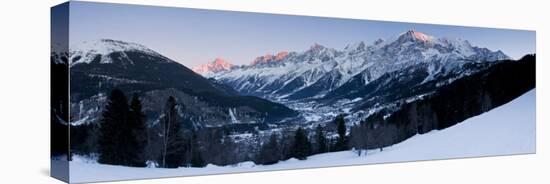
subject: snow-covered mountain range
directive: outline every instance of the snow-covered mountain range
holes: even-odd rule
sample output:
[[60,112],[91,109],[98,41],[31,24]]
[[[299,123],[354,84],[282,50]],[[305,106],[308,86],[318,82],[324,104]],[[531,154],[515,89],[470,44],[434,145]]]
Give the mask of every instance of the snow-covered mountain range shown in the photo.
[[447,84],[457,79],[474,73],[489,66],[494,61],[509,59],[502,51],[495,51],[471,45],[467,40],[459,39],[439,38],[416,31],[410,30],[385,40],[379,39],[369,44],[362,41],[348,45],[342,50],[325,47],[319,44],[312,45],[308,50],[301,52],[283,52],[258,57],[248,65],[235,66],[227,70],[211,71],[202,75],[232,88],[241,94],[256,96],[285,104],[291,108],[300,111],[307,121],[328,121],[338,114],[350,114],[349,118],[355,118],[351,121],[358,121],[376,111],[393,106],[404,100],[409,101],[417,99],[434,91],[438,86]]
[[316,97],[320,97],[350,81],[353,77],[359,75],[363,76],[365,84],[372,82],[384,74],[420,64],[427,64],[429,69],[429,77],[441,72],[445,72],[469,62],[495,61],[510,58],[500,51],[492,51],[488,49],[473,46],[466,40],[458,39],[436,38],[410,29],[394,38],[385,40],[379,39],[369,45],[364,42],[351,43],[342,50],[327,48],[316,43],[304,52],[282,52],[278,54],[258,57],[252,64],[212,73],[206,75],[231,86],[243,94],[260,96],[272,99],[283,99],[288,98],[292,99]]

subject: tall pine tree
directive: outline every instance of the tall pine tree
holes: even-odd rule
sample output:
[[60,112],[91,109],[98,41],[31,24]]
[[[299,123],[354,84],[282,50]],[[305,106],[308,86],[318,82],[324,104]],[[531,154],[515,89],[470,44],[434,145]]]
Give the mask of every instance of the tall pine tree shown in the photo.
[[132,166],[141,167],[145,167],[146,165],[145,148],[147,144],[146,116],[142,111],[142,105],[137,94],[135,92],[130,103],[130,117],[131,122],[129,128],[131,132],[132,137],[129,142],[130,150],[135,150],[130,153],[132,164],[131,162]]
[[102,118],[100,124],[100,135],[98,140],[99,146],[99,155],[98,163],[117,165],[130,165],[130,159],[127,158],[126,146],[124,144],[128,138],[126,137],[127,131],[125,131],[125,127],[129,124],[129,109],[127,99],[122,91],[115,89],[113,89],[109,97],[108,102],[102,114]]
[[100,157],[99,156],[98,162],[106,164],[131,166],[138,167],[145,167],[145,159],[143,155],[146,137],[145,116],[141,111],[141,103],[135,94],[132,100],[131,110],[127,99],[123,92],[115,88],[111,93],[101,119],[99,131],[99,136],[98,140]]
[[328,151],[327,143],[327,139],[324,131],[322,126],[320,125],[319,124],[316,128],[315,132],[316,136],[316,143],[317,147],[316,153],[324,153]]
[[162,148],[161,157],[159,161],[160,166],[166,168],[176,168],[184,164],[185,146],[185,142],[181,125],[179,118],[177,107],[177,103],[174,97],[170,96],[167,101],[164,108],[164,116],[161,121],[162,125]]
[[336,151],[342,151],[347,149],[348,147],[347,145],[346,130],[347,132],[346,127],[344,117],[343,115],[340,115],[336,117],[337,128],[338,138],[335,147]]
[[311,153],[311,144],[305,132],[301,127],[296,130],[294,138],[294,143],[292,147],[292,157],[296,158],[300,160],[305,160]]
[[191,140],[191,152],[190,150],[191,156],[191,164],[190,162],[191,167],[202,167],[206,166],[206,163],[203,157],[202,156],[200,149],[200,145],[198,141],[198,137],[195,131],[193,131],[192,134],[193,134]]
[[350,132],[350,142],[349,140],[350,147],[354,148],[359,157],[361,155],[364,149],[366,155],[367,145],[367,129],[366,125],[362,122],[359,124],[355,125],[351,127]]
[[261,146],[260,151],[256,159],[258,163],[259,164],[268,165],[277,163],[280,159],[280,154],[281,152],[277,134],[273,133],[270,137],[268,141]]

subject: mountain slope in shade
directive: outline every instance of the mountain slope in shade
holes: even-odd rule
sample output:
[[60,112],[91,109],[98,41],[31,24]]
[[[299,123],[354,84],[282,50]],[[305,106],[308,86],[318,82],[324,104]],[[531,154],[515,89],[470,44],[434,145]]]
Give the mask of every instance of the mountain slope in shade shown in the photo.
[[363,42],[354,43],[347,46],[342,50],[331,49],[318,44],[313,45],[310,49],[303,52],[289,52],[275,62],[268,62],[261,65],[253,64],[241,67],[237,67],[229,71],[218,73],[212,76],[219,81],[231,86],[241,93],[275,99],[299,100],[304,98],[321,97],[327,93],[343,85],[357,75],[361,75],[366,79],[364,83],[369,83],[386,73],[403,69],[414,65],[423,64],[429,64],[428,77],[459,67],[464,63],[502,60],[510,58],[500,51],[495,52],[488,49],[473,46],[467,41],[459,39],[436,38],[414,30],[410,30],[385,41],[380,39],[369,45]]
[[232,69],[235,66],[221,58],[216,58],[216,59],[209,63],[196,66],[192,68],[193,71],[204,76],[212,75],[212,74],[224,71],[228,71]]
[[103,39],[103,40],[86,42],[81,45],[71,47],[70,63],[71,119],[72,124],[96,122],[100,116],[108,94],[115,88],[121,89],[128,95],[138,93],[143,98],[144,108],[151,123],[160,117],[161,110],[168,96],[173,96],[177,98],[178,102],[184,105],[187,114],[180,114],[183,117],[191,119],[197,124],[203,126],[216,126],[231,123],[231,117],[228,109],[232,109],[233,115],[247,123],[257,123],[278,122],[284,119],[296,116],[296,112],[282,105],[255,97],[241,96],[229,87],[207,79],[188,68],[141,45],[120,41]]
[[142,45],[115,40],[105,39],[90,41],[83,42],[81,45],[75,45],[70,48],[70,53],[71,91],[78,95],[77,97],[85,98],[96,94],[101,91],[116,87],[128,90],[147,90],[170,87],[188,91],[219,94],[220,92],[208,82],[208,80],[182,65],[151,50]]

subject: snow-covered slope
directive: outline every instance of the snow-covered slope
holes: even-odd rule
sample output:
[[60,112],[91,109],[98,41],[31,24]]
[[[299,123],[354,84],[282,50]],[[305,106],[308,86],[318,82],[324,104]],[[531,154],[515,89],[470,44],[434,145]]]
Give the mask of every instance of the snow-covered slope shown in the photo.
[[266,166],[260,165],[255,165],[251,162],[247,162],[225,167],[210,165],[204,168],[187,168],[171,169],[149,168],[134,168],[118,166],[103,165],[88,161],[77,156],[70,164],[71,182],[83,182],[165,177],[244,172],[304,168],[380,163],[441,159],[489,156],[535,153],[536,139],[535,131],[536,125],[535,114],[536,94],[534,89],[510,102],[481,115],[468,119],[461,123],[449,128],[416,136],[390,147],[386,147],[383,151],[375,150],[369,150],[366,156],[358,157],[354,151],[346,151],[322,154],[311,156],[305,161],[300,161],[293,159]]
[[[153,56],[161,58],[166,62],[170,62],[171,60],[152,50],[140,44],[109,39],[100,39],[96,40],[85,41],[81,43],[73,45],[69,48],[69,52],[70,56],[69,61],[71,66],[81,63],[86,63],[88,64],[97,59],[99,59],[99,63],[105,64],[106,63],[112,63],[113,61],[111,54],[114,53],[121,53],[116,57],[122,57],[128,61],[128,57],[124,52],[139,52],[144,54]],[[117,60],[123,60],[122,58]]]

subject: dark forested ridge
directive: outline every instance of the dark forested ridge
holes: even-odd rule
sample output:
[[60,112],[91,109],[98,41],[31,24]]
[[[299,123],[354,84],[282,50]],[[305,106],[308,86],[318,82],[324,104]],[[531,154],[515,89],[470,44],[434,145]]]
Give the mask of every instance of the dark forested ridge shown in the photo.
[[397,110],[384,110],[370,116],[357,125],[367,132],[364,139],[368,148],[376,148],[388,146],[402,141],[418,133],[421,134],[438,129],[443,129],[454,125],[474,116],[481,114],[508,102],[528,91],[535,88],[535,75],[536,55],[528,55],[517,61],[508,60],[497,63],[492,66],[472,75],[456,80],[449,84],[440,87],[432,94],[427,96],[420,100],[414,101],[410,103],[403,102]]
[[[105,96],[113,89],[119,89],[126,93],[139,93],[144,99],[144,109],[148,116],[150,122],[157,119],[160,113],[159,107],[163,107],[164,101],[157,97],[166,97],[171,96],[187,104],[186,108],[192,109],[188,114],[201,124],[211,126],[217,126],[230,123],[231,119],[228,109],[233,109],[234,115],[239,119],[261,123],[269,123],[278,122],[284,119],[296,117],[298,113],[283,105],[256,97],[248,96],[242,96],[229,87],[215,81],[207,79],[197,74],[181,64],[164,57],[133,51],[121,51],[102,56],[98,55],[89,63],[79,63],[70,66],[71,116],[76,117],[73,121],[87,117],[86,124],[98,120],[100,108],[105,105],[105,101],[101,99],[101,95]],[[110,63],[100,63],[102,57],[108,57],[113,61]],[[78,103],[82,103],[82,109],[80,107]]]

